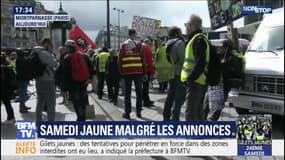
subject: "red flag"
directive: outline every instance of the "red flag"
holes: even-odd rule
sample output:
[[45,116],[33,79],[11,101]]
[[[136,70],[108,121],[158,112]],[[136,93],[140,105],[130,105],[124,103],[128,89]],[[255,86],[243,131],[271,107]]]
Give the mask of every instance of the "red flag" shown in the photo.
[[90,49],[96,49],[96,46],[88,36],[83,32],[79,26],[75,26],[75,28],[74,26],[70,32],[69,37],[70,39],[75,41],[77,45],[77,50],[82,53],[86,52]]

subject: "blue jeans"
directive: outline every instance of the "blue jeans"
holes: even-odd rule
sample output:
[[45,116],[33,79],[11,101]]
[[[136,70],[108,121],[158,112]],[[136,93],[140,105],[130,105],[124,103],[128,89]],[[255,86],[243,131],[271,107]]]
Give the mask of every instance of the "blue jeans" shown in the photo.
[[28,99],[27,88],[28,88],[29,80],[19,80],[18,85],[19,83],[19,98],[20,106],[20,110],[25,110],[25,103]]
[[142,85],[143,79],[142,75],[128,75],[124,77],[125,85],[125,113],[130,114],[132,106],[131,105],[131,98],[132,86],[132,82],[133,80],[135,84],[136,96],[136,111],[137,113],[141,113],[142,107]]
[[[163,118],[164,121],[168,121],[170,120],[175,121],[179,121],[181,107],[184,103],[186,94],[186,88],[182,82],[180,81],[180,77],[178,76],[177,75],[174,79],[169,81],[169,87],[167,97],[164,105]],[[172,110],[172,115],[171,112],[171,108]]]

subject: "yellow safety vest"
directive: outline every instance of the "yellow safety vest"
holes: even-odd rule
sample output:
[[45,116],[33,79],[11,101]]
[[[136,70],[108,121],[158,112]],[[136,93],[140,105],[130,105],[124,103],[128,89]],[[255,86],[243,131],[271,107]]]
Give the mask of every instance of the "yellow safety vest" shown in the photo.
[[264,141],[264,136],[262,135],[257,135],[256,138],[257,141],[260,142]]
[[12,59],[14,60],[10,60],[10,63],[14,72],[16,73],[16,59]]
[[155,41],[152,41],[151,48],[152,52],[155,52]]
[[233,50],[233,54],[239,58],[242,59],[243,64],[242,68],[245,73],[245,71],[246,60],[244,56],[241,52],[236,51],[238,50]]
[[103,52],[98,55],[99,60],[98,58],[99,62],[99,72],[106,72],[106,62],[108,58],[110,55],[111,54],[107,52]]
[[172,64],[168,62],[166,55],[166,46],[159,47],[156,53],[155,62],[155,69],[157,74],[157,78],[159,82],[159,83],[168,81],[172,79],[174,79],[174,75],[175,69],[174,63]]
[[244,132],[245,135],[247,135],[251,136],[252,135],[252,131],[251,131],[247,129],[245,129]]
[[[193,38],[188,43],[186,47],[185,54],[185,59],[181,73],[181,80],[182,82],[186,82],[189,75],[191,73],[195,66],[196,62],[195,63],[195,58],[193,52],[193,43],[196,37],[200,36],[204,37],[205,40],[207,45],[206,52],[206,62],[205,71],[207,71],[207,67],[209,62],[210,50],[209,43],[208,45],[208,40],[206,35],[202,33],[196,33]],[[206,76],[203,72],[195,81],[197,83],[201,85],[206,85]],[[197,54],[199,54],[198,52]]]

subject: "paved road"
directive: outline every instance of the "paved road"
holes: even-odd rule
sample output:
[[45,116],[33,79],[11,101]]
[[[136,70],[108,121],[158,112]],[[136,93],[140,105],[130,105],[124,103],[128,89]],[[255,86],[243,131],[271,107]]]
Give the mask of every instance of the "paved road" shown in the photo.
[[[120,96],[118,102],[118,106],[114,106],[108,102],[106,96],[100,101],[94,93],[89,93],[89,100],[90,104],[95,104],[96,117],[88,120],[93,121],[126,121],[126,119],[122,118],[122,114],[124,110],[123,105],[123,98],[124,97]],[[215,160],[222,159],[226,160],[235,159],[239,160],[250,159],[265,159],[273,159],[280,160],[285,158],[283,157],[217,157],[194,157],[186,156],[182,157],[168,156],[153,156],[148,157],[81,157],[80,159],[84,159],[117,160],[130,160],[134,159],[139,160],[187,160],[191,159],[196,160],[200,160],[204,159],[209,160]],[[160,121],[162,120],[163,105],[165,101],[166,94],[161,94],[156,91],[156,89],[151,89],[150,94],[151,100],[155,101],[155,106],[150,108],[143,108],[142,115],[144,117],[137,119],[134,112],[131,115],[132,120],[145,121],[151,120]],[[57,101],[56,112],[56,120],[65,121],[72,121],[76,120],[76,116],[73,109],[72,105],[63,105],[57,104],[63,99],[58,95]],[[17,121],[18,120],[33,120],[35,117],[35,110],[36,98],[33,94],[26,105],[32,107],[31,112],[26,114],[20,114],[19,112],[18,103],[12,103]],[[277,117],[273,116],[273,138],[284,139],[283,129],[284,125],[283,122],[283,117]],[[9,125],[5,125],[1,123],[1,139],[16,139],[16,127]],[[1,159],[14,160],[14,159],[21,160],[52,159],[64,159],[69,160],[78,159],[80,158],[70,157],[14,157],[2,157],[1,155]],[[223,111],[220,120],[225,121],[231,120],[235,120],[238,115],[234,108],[226,107]],[[6,118],[6,112],[4,106],[1,106],[1,121],[3,122]],[[183,106],[181,110],[181,120],[184,120],[184,116],[185,106]],[[135,105],[135,94],[133,91],[132,96],[132,104]],[[33,93],[35,90],[33,86],[29,86],[29,91]],[[46,114],[43,114],[44,118],[46,118]],[[131,108],[135,111],[135,107]]]

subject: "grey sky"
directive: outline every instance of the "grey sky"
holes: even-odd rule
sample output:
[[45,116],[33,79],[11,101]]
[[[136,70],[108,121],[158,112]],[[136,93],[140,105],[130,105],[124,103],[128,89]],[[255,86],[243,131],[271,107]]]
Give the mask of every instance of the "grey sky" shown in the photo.
[[[126,1],[110,0],[110,23],[116,25],[117,25],[117,12],[113,11],[113,7],[119,8],[125,11],[120,17],[120,21],[121,26],[127,26],[131,27],[132,19],[134,15],[148,17],[162,21],[162,26],[177,26],[181,28],[184,33],[185,33],[184,23],[188,20],[189,16],[194,13],[200,15],[203,20],[203,27],[210,27],[210,22],[207,4],[207,0],[201,1],[158,1],[157,0],[151,1]],[[75,18],[79,26],[89,35],[93,41],[98,31],[103,25],[106,25],[106,0],[99,0],[71,1],[63,0],[62,2],[64,10],[68,12],[71,16]],[[53,0],[54,1],[46,0],[38,0],[42,2],[46,9],[53,11],[57,11],[59,7],[59,1]],[[236,26],[242,26],[241,21]]]

